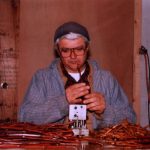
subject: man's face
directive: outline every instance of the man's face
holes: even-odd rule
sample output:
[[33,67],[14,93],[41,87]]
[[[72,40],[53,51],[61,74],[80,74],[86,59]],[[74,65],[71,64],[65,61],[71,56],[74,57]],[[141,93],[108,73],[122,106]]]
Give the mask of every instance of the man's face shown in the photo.
[[58,44],[60,56],[64,65],[69,72],[78,72],[78,71],[77,67],[78,68],[82,69],[86,60],[87,56],[88,47],[87,49],[84,39],[81,37],[78,38],[73,40],[65,39],[67,38],[61,39],[59,42],[59,46]]

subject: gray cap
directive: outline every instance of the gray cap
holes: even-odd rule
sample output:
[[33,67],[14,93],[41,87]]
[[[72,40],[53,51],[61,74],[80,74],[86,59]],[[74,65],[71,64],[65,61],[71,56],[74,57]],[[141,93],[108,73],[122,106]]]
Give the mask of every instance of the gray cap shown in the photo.
[[54,38],[54,42],[56,42],[56,40],[67,34],[72,33],[76,33],[81,35],[85,37],[85,39],[86,37],[89,42],[90,40],[89,34],[88,32],[86,28],[87,27],[85,27],[82,25],[78,23],[71,21],[69,22],[67,22],[58,27],[55,32]]

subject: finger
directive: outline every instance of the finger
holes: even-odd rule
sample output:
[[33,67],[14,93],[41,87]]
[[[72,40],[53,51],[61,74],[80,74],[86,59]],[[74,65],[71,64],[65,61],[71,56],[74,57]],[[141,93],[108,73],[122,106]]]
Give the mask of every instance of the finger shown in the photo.
[[72,95],[72,97],[76,98],[87,95],[89,92],[89,88],[91,87],[87,86],[83,86],[77,89],[71,89],[73,90],[66,92],[69,94],[67,95]]
[[87,105],[87,108],[97,107],[102,108],[100,107],[105,107],[105,102],[103,100],[91,99],[87,99],[89,100],[84,100],[83,103]]
[[86,86],[86,84],[84,83],[77,83],[70,86],[71,89],[77,89],[81,87]]
[[93,103],[97,101],[95,97],[89,96],[91,97],[87,99],[87,95],[91,95],[89,94],[85,95],[84,99],[85,98],[83,102],[85,104]]
[[105,109],[105,104],[101,104],[100,106],[100,104],[98,105],[95,103],[91,103],[87,105],[87,109],[91,111],[94,111],[98,113],[102,113]]
[[69,86],[66,90],[67,95],[73,95],[71,96],[78,94],[78,93],[88,89],[90,88],[87,86],[84,85],[86,84],[79,84],[81,85],[77,84],[75,85]]
[[87,106],[87,109],[91,111],[98,112],[103,112],[104,108],[96,105],[92,107],[91,106]]
[[98,93],[94,92],[96,93],[91,93],[85,96],[87,97],[84,98],[90,99],[88,98],[98,97],[103,98],[104,96],[102,94]]
[[97,96],[96,95],[95,93],[91,93],[85,96],[86,99],[90,99]]
[[83,100],[79,98],[77,99],[73,99],[75,100],[70,101],[70,104],[77,104],[82,103]]
[[90,87],[88,86],[83,86],[76,89],[72,89],[74,90],[72,92],[76,93],[80,93],[88,91],[89,94],[89,91]]
[[94,109],[94,107],[98,107],[99,106],[97,102],[92,102],[94,103],[88,103],[87,105],[87,109]]
[[89,92],[89,90],[85,90],[81,91],[77,93],[74,95],[76,98],[87,95]]

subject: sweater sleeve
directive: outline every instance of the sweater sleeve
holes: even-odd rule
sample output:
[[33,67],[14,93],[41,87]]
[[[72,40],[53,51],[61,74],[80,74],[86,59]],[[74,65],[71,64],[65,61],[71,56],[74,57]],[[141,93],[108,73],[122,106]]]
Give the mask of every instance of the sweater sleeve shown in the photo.
[[[59,82],[53,77],[52,77],[49,79],[44,75],[40,72],[37,72],[33,77],[28,88],[27,92],[25,96],[22,104],[20,108],[18,116],[18,120],[22,122],[29,122],[37,124],[42,124],[56,122],[63,122],[63,121],[65,117],[68,113],[69,106],[64,93],[59,89],[61,89],[56,82]],[[48,81],[51,80],[50,82]]]
[[122,120],[126,119],[130,122],[135,123],[136,119],[136,116],[132,106],[122,88],[117,81],[111,74],[107,72],[108,73],[104,75],[106,76],[101,80],[103,80],[103,84],[100,84],[104,87],[102,91],[105,97],[106,104],[106,108],[102,115],[100,119],[97,119],[95,116],[95,120],[97,123],[96,127],[97,126],[102,127],[106,127],[120,123]]

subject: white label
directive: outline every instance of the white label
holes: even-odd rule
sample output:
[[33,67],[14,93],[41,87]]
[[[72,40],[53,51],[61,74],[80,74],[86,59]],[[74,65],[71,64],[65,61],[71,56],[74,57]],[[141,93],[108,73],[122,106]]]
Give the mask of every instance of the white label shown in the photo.
[[70,105],[69,108],[69,120],[86,120],[86,105],[81,105],[77,104],[79,105],[75,104],[77,105]]

